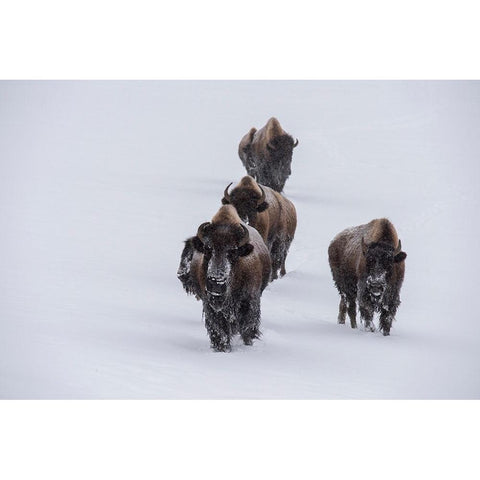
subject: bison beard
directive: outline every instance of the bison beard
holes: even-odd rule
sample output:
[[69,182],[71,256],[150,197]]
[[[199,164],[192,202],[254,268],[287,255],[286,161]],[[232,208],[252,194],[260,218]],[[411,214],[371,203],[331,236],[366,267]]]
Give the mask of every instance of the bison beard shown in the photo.
[[251,298],[241,301],[237,299],[227,302],[218,310],[212,307],[212,302],[208,301],[203,301],[203,313],[205,321],[205,326],[211,342],[211,347],[215,350],[221,352],[227,352],[231,350],[230,340],[235,334],[240,334],[245,345],[253,345],[253,340],[261,336],[260,327],[260,296],[257,298]]

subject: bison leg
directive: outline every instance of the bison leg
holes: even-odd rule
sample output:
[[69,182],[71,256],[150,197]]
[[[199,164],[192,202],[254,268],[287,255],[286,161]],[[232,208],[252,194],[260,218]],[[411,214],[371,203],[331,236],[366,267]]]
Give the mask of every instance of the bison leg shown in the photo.
[[283,245],[282,251],[282,255],[280,275],[282,278],[286,273],[286,269],[285,264],[288,253],[292,240],[293,239],[288,239]]
[[272,245],[270,253],[272,262],[272,280],[277,279],[280,271],[280,277],[282,277],[286,274],[285,263],[286,258],[288,251],[288,246],[285,242],[280,240],[276,240]]
[[248,175],[252,176],[255,180],[257,173],[257,167],[255,161],[251,155],[250,154],[247,158],[246,165],[245,165]]
[[270,252],[272,268],[271,269],[271,281],[272,281],[278,278],[278,273],[281,267],[281,261],[278,242],[274,242],[272,245]]
[[342,294],[340,301],[339,307],[338,324],[345,324],[345,319],[347,310],[347,306],[345,297]]
[[239,310],[238,319],[240,334],[245,345],[253,345],[253,340],[259,338],[261,334],[259,327],[260,327],[260,298],[256,299],[252,299],[242,302]]
[[367,305],[363,304],[364,305],[360,305],[360,312],[361,318],[364,328],[366,331],[375,332],[375,327],[373,323],[373,317],[374,309],[371,307]]
[[386,336],[390,335],[390,330],[392,323],[393,318],[392,317],[389,312],[382,309],[381,313],[380,314],[380,320],[379,325],[380,331],[382,331],[383,335]]
[[229,322],[225,318],[223,313],[214,311],[208,304],[204,304],[205,324],[210,340],[212,349],[221,352],[227,352],[231,350],[230,344],[231,334],[231,327]]
[[380,319],[379,326],[384,336],[389,336],[391,327],[397,308],[398,307],[390,305],[391,306],[383,306],[380,313]]
[[347,299],[348,309],[348,314],[350,319],[351,327],[352,328],[357,328],[356,315],[356,300],[353,298],[349,299]]

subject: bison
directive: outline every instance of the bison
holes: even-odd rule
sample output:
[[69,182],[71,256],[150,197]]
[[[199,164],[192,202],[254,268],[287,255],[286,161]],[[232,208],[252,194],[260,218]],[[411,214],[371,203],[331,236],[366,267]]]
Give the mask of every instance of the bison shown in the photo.
[[270,118],[265,126],[259,130],[253,127],[240,141],[238,150],[239,156],[249,175],[253,177],[261,184],[270,187],[279,193],[283,190],[285,183],[291,172],[291,165],[293,150],[298,144],[298,139],[294,140],[292,136],[285,132],[276,118]]
[[352,328],[356,328],[356,302],[358,302],[361,319],[367,331],[376,331],[373,322],[374,311],[380,314],[379,328],[385,336],[389,335],[393,319],[400,304],[400,291],[404,278],[406,253],[402,251],[401,242],[393,225],[387,218],[373,220],[366,224],[347,229],[338,234],[329,245],[328,253],[330,266],[335,284],[341,296],[338,319],[338,324],[344,324],[347,311]]
[[266,186],[259,185],[251,176],[244,176],[229,194],[230,183],[225,190],[222,200],[222,204],[230,204],[235,207],[241,220],[257,229],[269,249],[272,263],[272,280],[278,278],[278,271],[282,277],[286,273],[285,264],[286,257],[295,233],[297,221],[296,210],[292,202],[276,191]]
[[260,300],[262,292],[268,283],[271,271],[271,262],[268,250],[260,234],[253,228],[243,223],[232,205],[225,205],[216,213],[211,222],[205,222],[198,227],[197,235],[187,240],[179,270],[177,274],[187,292],[194,295],[203,302],[203,311],[206,329],[213,349],[220,352],[231,351],[230,341],[234,334],[239,333],[245,345],[252,345],[254,339],[260,337]]

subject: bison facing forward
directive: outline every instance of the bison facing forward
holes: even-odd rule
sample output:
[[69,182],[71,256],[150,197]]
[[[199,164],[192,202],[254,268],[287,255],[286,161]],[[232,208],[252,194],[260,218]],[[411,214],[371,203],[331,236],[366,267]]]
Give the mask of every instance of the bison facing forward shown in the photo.
[[238,150],[239,156],[249,175],[253,177],[261,184],[269,187],[279,192],[283,190],[285,183],[291,172],[291,165],[293,150],[298,144],[298,139],[294,141],[293,137],[284,131],[279,122],[276,118],[272,117],[268,121],[264,127],[257,131],[254,127],[244,136],[240,142]]
[[406,252],[401,251],[401,244],[396,231],[392,223],[386,218],[373,220],[367,224],[347,229],[338,234],[331,243],[328,250],[329,261],[334,281],[341,296],[339,310],[338,323],[344,324],[347,311],[352,328],[356,328],[356,302],[358,302],[361,318],[366,330],[375,331],[373,320],[374,311],[380,313],[380,329],[384,335],[389,335],[391,326],[400,302],[400,291],[404,277]]
[[188,240],[183,253],[179,270],[177,274],[187,292],[194,294],[202,301],[206,327],[213,349],[217,351],[229,351],[231,338],[235,334],[239,332],[245,345],[251,345],[254,339],[260,337],[260,302],[261,294],[270,279],[271,263],[267,247],[257,231],[242,222],[233,206],[225,204],[209,222],[204,223],[198,228],[197,235]]
[[225,190],[221,203],[234,205],[242,221],[257,229],[269,249],[272,263],[272,280],[278,278],[278,272],[282,276],[286,274],[285,262],[290,246],[294,237],[297,223],[296,210],[292,202],[279,193],[268,187],[260,185],[250,176],[246,176],[229,192],[230,183]]

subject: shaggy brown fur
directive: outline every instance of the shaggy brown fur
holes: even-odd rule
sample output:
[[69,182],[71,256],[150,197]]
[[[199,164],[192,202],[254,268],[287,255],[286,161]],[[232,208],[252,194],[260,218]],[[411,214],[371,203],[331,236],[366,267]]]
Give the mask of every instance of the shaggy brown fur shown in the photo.
[[272,280],[278,278],[278,271],[282,277],[286,273],[285,264],[286,257],[295,233],[297,222],[296,210],[292,202],[279,193],[266,186],[260,185],[250,176],[245,176],[240,181],[228,194],[228,186],[225,190],[222,204],[232,204],[236,209],[241,219],[258,230],[269,249],[272,261]]
[[406,253],[401,251],[401,244],[394,226],[387,218],[373,220],[366,224],[344,230],[334,238],[328,249],[329,261],[334,281],[341,295],[338,322],[345,323],[345,316],[348,311],[352,328],[356,328],[356,304],[358,301],[361,317],[367,330],[375,330],[372,321],[374,311],[380,312],[380,328],[385,336],[389,334],[391,325],[400,302],[400,291],[404,276]]
[[249,175],[253,177],[260,183],[281,192],[287,179],[291,173],[291,162],[293,150],[298,144],[298,140],[294,142],[293,138],[288,133],[284,131],[279,122],[276,118],[273,117],[268,120],[267,124],[258,131],[253,126],[240,142],[238,151],[239,156]]
[[271,267],[270,257],[266,245],[258,232],[253,228],[244,224],[232,205],[224,205],[214,216],[211,222],[206,222],[199,227],[197,235],[190,240],[195,248],[191,261],[189,276],[191,292],[203,301],[203,309],[207,331],[210,337],[212,348],[218,351],[230,351],[230,339],[236,333],[240,333],[245,344],[250,345],[254,338],[260,337],[260,297],[269,280]]

